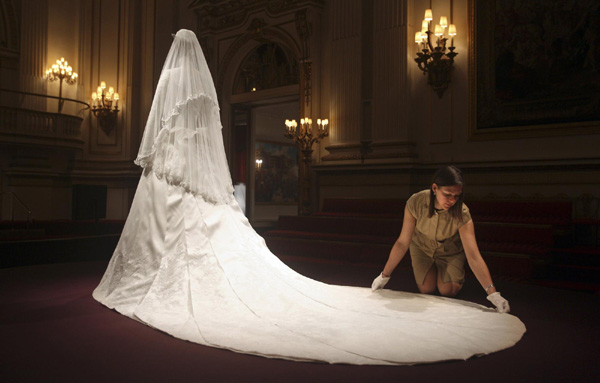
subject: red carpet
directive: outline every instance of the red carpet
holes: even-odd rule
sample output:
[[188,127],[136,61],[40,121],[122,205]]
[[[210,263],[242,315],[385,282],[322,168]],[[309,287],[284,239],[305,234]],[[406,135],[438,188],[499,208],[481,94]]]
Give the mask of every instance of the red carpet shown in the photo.
[[[486,356],[469,360],[414,366],[359,366],[293,362],[240,354],[181,341],[113,312],[93,300],[91,293],[101,278],[107,262],[81,262],[0,269],[0,337],[2,344],[0,355],[0,382],[312,382],[580,382],[595,381],[600,373],[600,361],[597,353],[600,342],[600,296],[498,280],[496,284],[510,301],[513,312],[526,324],[528,331],[516,347]],[[368,286],[379,270],[375,267],[330,263],[311,263],[288,259],[288,264],[305,275],[331,283]],[[415,292],[416,288],[409,270],[399,269],[394,276],[388,287]],[[487,304],[483,292],[472,277],[467,282],[459,298]]]

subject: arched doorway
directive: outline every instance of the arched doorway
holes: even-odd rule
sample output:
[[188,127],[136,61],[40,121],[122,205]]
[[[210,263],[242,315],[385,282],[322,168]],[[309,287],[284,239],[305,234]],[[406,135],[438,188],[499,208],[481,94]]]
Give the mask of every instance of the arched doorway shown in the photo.
[[285,119],[299,119],[299,72],[296,57],[284,47],[274,42],[264,42],[251,49],[245,56],[238,67],[231,85],[231,124],[231,167],[234,184],[243,182],[246,186],[246,214],[255,227],[269,227],[276,221],[279,215],[293,215],[297,214],[298,194],[298,162],[297,149],[294,144],[283,136]]

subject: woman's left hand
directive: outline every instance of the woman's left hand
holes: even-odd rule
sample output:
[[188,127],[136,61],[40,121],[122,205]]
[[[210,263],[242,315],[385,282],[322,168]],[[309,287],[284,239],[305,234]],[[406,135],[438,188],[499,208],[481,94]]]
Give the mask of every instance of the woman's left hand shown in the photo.
[[507,313],[510,311],[510,307],[508,301],[501,296],[499,292],[495,292],[487,296],[487,299],[495,305],[498,312],[501,313]]

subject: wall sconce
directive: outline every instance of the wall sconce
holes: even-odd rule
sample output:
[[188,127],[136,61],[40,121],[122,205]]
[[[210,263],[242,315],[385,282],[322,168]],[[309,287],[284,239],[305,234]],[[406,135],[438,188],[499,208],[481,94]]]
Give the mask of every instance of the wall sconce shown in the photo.
[[51,68],[47,69],[45,73],[47,80],[51,82],[55,81],[59,81],[59,96],[58,113],[61,113],[64,104],[64,100],[62,98],[62,87],[63,81],[70,85],[72,85],[76,83],[78,77],[77,73],[73,72],[71,66],[69,66],[67,60],[66,62],[63,56],[61,59],[56,61],[56,64],[53,64]]
[[261,170],[262,166],[263,160],[259,158],[258,157],[255,161],[256,165],[256,170],[259,171]]
[[[448,25],[448,21],[445,16],[441,16],[439,24],[436,24],[432,33],[431,28],[431,22],[433,19],[432,10],[427,8],[422,25],[421,31],[415,33],[415,41],[418,47],[417,58],[414,59],[423,73],[428,75],[428,83],[438,95],[441,98],[444,92],[448,87],[451,80],[451,71],[453,67],[454,57],[458,54],[454,52],[453,39],[457,34],[455,24]],[[450,46],[446,47],[448,38],[450,38]],[[435,40],[435,47],[434,47],[431,40]]]
[[312,123],[312,119],[305,117],[300,120],[301,122],[300,129],[296,133],[297,124],[296,120],[290,120],[286,119],[285,123],[286,127],[285,137],[293,140],[299,147],[300,151],[311,150],[312,152],[312,146],[315,142],[319,142],[323,138],[328,136],[328,126],[329,124],[328,119],[317,119],[317,129],[313,136]]
[[316,131],[313,132],[312,125],[312,119],[305,117],[300,120],[300,129],[297,130],[298,125],[296,120],[285,119],[286,130],[284,134],[285,137],[291,139],[297,144],[302,156],[302,165],[300,169],[300,190],[299,211],[301,215],[306,215],[310,214],[310,167],[312,160],[312,147],[314,143],[329,135],[328,131],[329,119],[318,119]]
[[[101,80],[101,85],[97,87],[97,92],[93,92],[91,97],[92,99],[92,112],[97,117],[99,125],[108,136],[116,125],[116,118],[119,111],[118,106],[119,94],[115,92],[114,87],[109,87],[107,92],[105,82]],[[114,106],[112,105],[114,100]]]

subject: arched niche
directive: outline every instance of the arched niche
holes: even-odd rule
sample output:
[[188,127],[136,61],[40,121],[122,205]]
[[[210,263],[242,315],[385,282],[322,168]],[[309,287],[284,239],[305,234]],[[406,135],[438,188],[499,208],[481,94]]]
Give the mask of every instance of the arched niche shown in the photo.
[[299,84],[299,75],[298,62],[292,53],[284,47],[275,42],[266,42],[258,46],[249,53],[240,64],[233,83],[232,94],[238,94],[261,90],[271,89],[290,85]]

